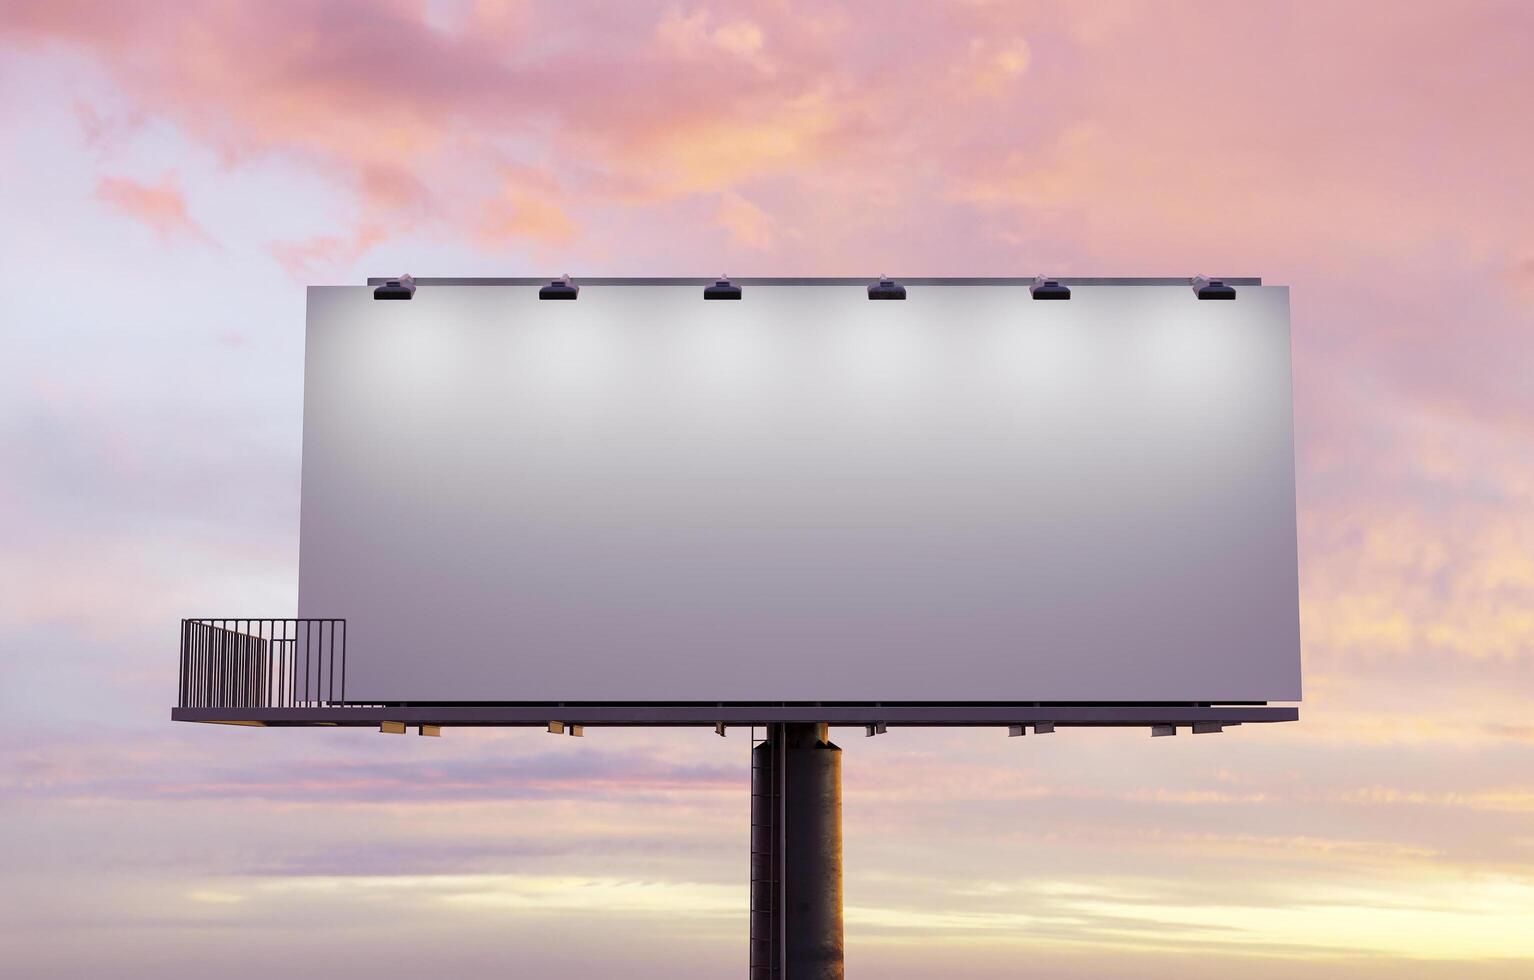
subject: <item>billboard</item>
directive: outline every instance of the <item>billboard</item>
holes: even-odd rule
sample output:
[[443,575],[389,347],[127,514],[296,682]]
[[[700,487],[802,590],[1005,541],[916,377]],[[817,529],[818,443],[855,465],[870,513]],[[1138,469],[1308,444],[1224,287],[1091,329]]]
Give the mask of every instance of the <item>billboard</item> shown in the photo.
[[313,287],[308,295],[299,615],[347,619],[346,698],[359,702],[947,703],[1048,702],[1110,703],[1295,701],[1301,697],[1288,295],[1286,287],[1243,286],[1234,302],[1200,302],[1187,286],[1076,286],[1069,302],[1033,302],[1025,286],[924,282],[900,302],[870,302],[860,285],[746,285],[740,302],[704,301],[699,285],[585,285],[575,302],[539,301],[535,285],[426,286],[410,302],[375,302],[368,287]]

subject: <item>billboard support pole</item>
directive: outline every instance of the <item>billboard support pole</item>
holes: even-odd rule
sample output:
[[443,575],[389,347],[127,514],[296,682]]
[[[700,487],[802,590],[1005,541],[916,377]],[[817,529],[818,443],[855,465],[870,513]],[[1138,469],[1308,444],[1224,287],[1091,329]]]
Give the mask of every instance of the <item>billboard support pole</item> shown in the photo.
[[842,900],[841,773],[840,749],[829,741],[826,723],[769,724],[767,739],[752,748],[750,980],[844,980],[844,956]]

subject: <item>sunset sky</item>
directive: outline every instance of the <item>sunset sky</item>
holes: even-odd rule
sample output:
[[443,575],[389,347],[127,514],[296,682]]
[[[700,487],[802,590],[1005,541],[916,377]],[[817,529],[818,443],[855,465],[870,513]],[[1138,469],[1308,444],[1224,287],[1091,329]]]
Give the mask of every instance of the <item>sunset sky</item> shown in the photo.
[[439,741],[362,732],[172,725],[179,618],[295,613],[305,288],[381,275],[1257,275],[1292,288],[1305,690],[1300,723],[1154,741],[1138,730],[1075,730],[1018,740],[993,730],[837,735],[844,748],[847,968],[854,977],[1505,978],[1534,976],[1534,6],[1521,3],[786,3],[278,2],[136,3],[0,0],[0,968],[6,978],[611,976],[698,979],[740,975],[745,966],[748,739],[693,731],[596,730],[580,741],[532,731],[450,731]]

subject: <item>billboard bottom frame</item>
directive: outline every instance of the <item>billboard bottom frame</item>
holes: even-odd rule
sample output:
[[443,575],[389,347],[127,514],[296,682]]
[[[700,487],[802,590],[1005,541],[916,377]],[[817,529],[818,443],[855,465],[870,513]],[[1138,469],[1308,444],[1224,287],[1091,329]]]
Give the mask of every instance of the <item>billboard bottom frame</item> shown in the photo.
[[527,705],[338,705],[307,707],[174,707],[170,715],[174,721],[273,727],[376,727],[386,721],[453,727],[544,727],[551,721],[593,727],[683,727],[742,726],[787,723],[819,723],[843,727],[877,725],[908,727],[1003,727],[1044,722],[1060,727],[1115,727],[1190,726],[1198,722],[1231,725],[1298,721],[1298,705],[1241,704],[1237,705],[1199,704],[957,704],[944,706],[887,704],[701,705],[647,705],[553,703]]

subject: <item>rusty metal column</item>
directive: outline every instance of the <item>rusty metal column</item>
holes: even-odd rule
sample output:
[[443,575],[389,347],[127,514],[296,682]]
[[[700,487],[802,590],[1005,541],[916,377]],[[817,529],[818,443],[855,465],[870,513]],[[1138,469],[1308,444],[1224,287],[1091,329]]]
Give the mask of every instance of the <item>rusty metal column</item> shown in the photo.
[[751,955],[751,980],[844,980],[840,777],[841,767],[840,749],[829,741],[826,724],[777,724],[769,727],[769,740],[753,748]]

